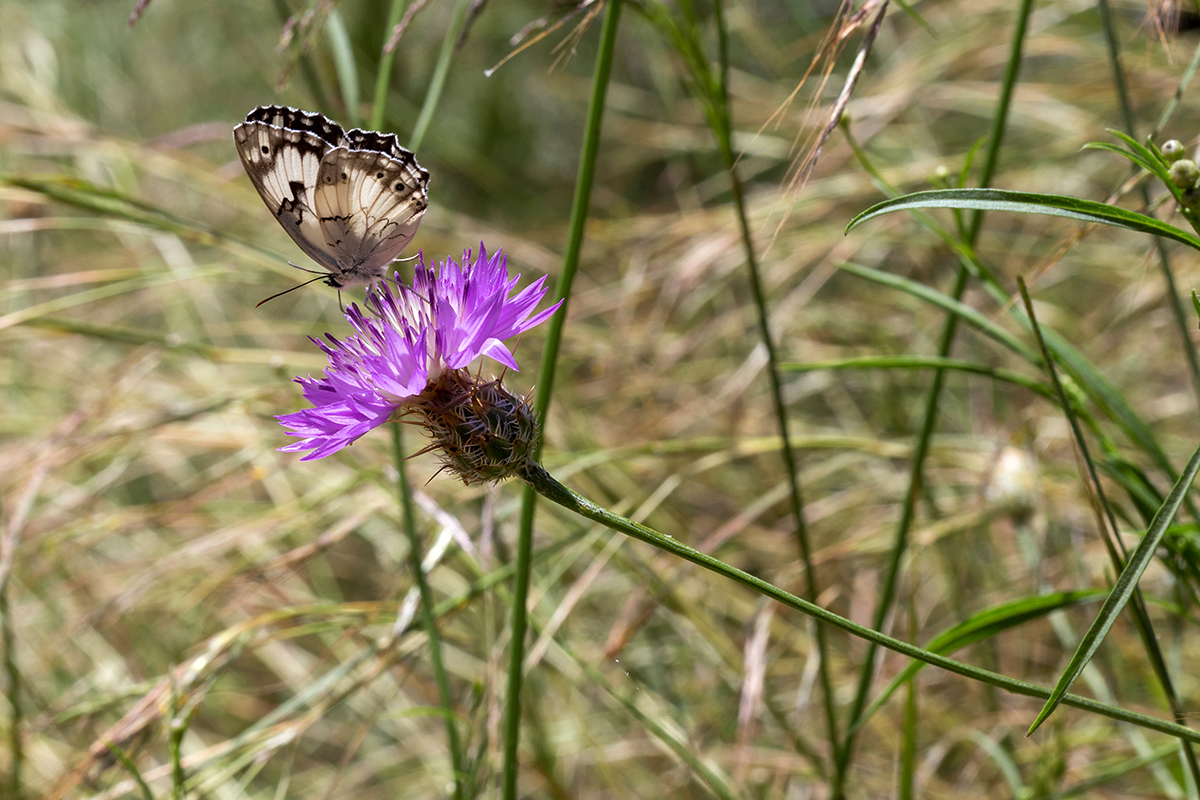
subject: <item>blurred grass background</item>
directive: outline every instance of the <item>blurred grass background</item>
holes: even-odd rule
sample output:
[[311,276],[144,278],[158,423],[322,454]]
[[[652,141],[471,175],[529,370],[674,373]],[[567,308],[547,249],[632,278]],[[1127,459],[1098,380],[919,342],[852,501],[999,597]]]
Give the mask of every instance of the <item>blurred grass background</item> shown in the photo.
[[[412,586],[386,435],[371,435],[329,460],[300,464],[272,416],[302,406],[292,377],[324,366],[306,336],[347,330],[333,291],[305,289],[254,310],[254,302],[296,280],[300,254],[254,193],[232,149],[231,128],[254,106],[275,101],[365,121],[369,107],[346,108],[324,22],[331,5],[154,1],[129,31],[130,3],[0,0],[0,171],[11,180],[0,188],[0,483],[12,637],[2,726],[19,719],[21,786],[25,797],[243,797],[442,797],[450,776],[424,633],[403,625]],[[797,593],[802,588],[764,366],[726,175],[680,59],[633,3],[621,23],[589,224],[547,430],[546,467],[589,497]],[[538,517],[521,788],[530,797],[827,797],[830,783],[810,623],[743,590],[545,506]],[[730,4],[732,119],[780,355],[787,362],[935,352],[944,317],[923,302],[838,270],[848,260],[946,290],[955,269],[951,252],[907,217],[895,214],[843,237],[846,221],[883,196],[836,132],[801,194],[784,185],[816,122],[804,110],[837,95],[852,49],[823,90],[814,78],[786,105],[833,23],[833,3],[772,0]],[[1029,390],[980,376],[949,375],[891,633],[919,643],[979,610],[1046,591],[1106,586],[1112,577],[1062,411]],[[431,256],[502,245],[526,280],[559,271],[599,25],[570,36],[580,16],[484,76],[513,50],[510,38],[538,18],[559,19],[570,7],[521,1],[484,4],[471,24],[418,157],[434,176],[417,246]],[[904,744],[913,746],[919,797],[1185,796],[1192,792],[1173,741],[1066,708],[1031,740],[1021,736],[1039,706],[928,668],[917,677],[919,725],[906,731],[899,694],[862,731],[849,777],[851,797],[892,796]],[[1148,424],[1177,466],[1195,446],[1197,400],[1148,239],[1039,217],[987,216],[978,251],[1004,281],[1029,280],[1040,317],[1086,354]],[[786,387],[824,606],[867,624],[898,515],[931,370],[819,370],[788,375]],[[934,187],[989,130],[1017,4],[952,0],[914,4],[927,27],[893,7],[848,110],[852,132],[885,178],[906,191]],[[410,462],[455,695],[477,792],[494,796],[507,639],[506,576],[518,503],[512,486],[464,489],[422,456]],[[995,185],[1105,200],[1129,175],[1112,154],[1078,151],[1120,120],[1100,17],[1093,3],[1061,0],[1037,5]],[[1181,699],[1196,707],[1193,519],[1170,534],[1170,556],[1141,582]],[[1195,39],[1160,40],[1139,0],[1112,4],[1141,136],[1149,131],[1180,82]],[[957,654],[965,660],[1044,685],[1055,680],[1096,609],[1088,604],[1020,626]],[[409,136],[454,9],[436,2],[416,16],[398,48],[384,128]],[[1132,624],[1119,622],[1077,690],[1160,716],[1168,715]],[[369,98],[391,4],[373,0],[337,5]],[[839,709],[850,701],[865,645],[835,632],[829,662]],[[987,338],[961,333],[954,356],[1042,377]],[[531,388],[544,333],[523,336],[510,386]],[[1188,92],[1164,133],[1194,145],[1198,111]],[[1171,484],[1109,424],[1119,451],[1164,493]],[[296,36],[279,47],[287,16],[315,13],[301,66]],[[985,292],[969,288],[964,300],[1015,333],[1025,334]],[[1173,262],[1182,291],[1197,285],[1195,254],[1180,251]],[[725,781],[714,789],[670,745],[693,752]],[[1109,494],[1132,535],[1140,528],[1135,505],[1115,488]],[[711,12],[701,8],[701,39],[712,48]],[[906,661],[884,655],[881,676],[897,675]],[[0,745],[0,770],[11,776],[17,755]]]

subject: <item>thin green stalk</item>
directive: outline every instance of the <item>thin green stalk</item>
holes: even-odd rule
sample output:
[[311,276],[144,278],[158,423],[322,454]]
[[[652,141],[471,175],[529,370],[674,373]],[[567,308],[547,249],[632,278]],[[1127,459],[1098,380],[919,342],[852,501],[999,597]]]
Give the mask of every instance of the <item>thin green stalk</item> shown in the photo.
[[422,565],[420,539],[417,528],[411,489],[407,480],[405,458],[403,450],[401,422],[393,422],[391,427],[394,458],[398,476],[397,489],[403,516],[403,525],[409,540],[409,553],[412,571],[420,593],[422,622],[428,637],[430,648],[430,657],[446,727],[454,785],[453,797],[457,800],[462,800],[462,756],[452,695],[443,662],[440,636],[438,632],[432,593]]
[[523,682],[525,639],[528,626],[527,609],[532,557],[532,529],[536,505],[528,488],[523,491],[511,605],[511,623],[513,631],[510,647],[510,659],[505,702],[502,787],[504,800],[516,800],[518,765],[518,750],[520,730],[520,693]]
[[[907,681],[902,728],[899,771],[897,782],[896,797],[900,800],[913,800],[917,760],[918,716],[917,693],[917,683],[915,679]],[[910,638],[915,641],[917,637],[917,617],[914,593],[910,593],[908,600],[909,632]]]
[[[107,739],[101,738],[100,742],[105,746],[113,757],[123,765],[133,778],[141,793],[143,800],[155,800],[153,793],[136,764],[125,751]],[[16,794],[11,796],[15,798]]]
[[459,36],[472,0],[460,0],[455,7],[451,22],[446,31],[432,77],[410,139],[410,148],[414,151],[418,150],[431,122],[442,92]]
[[182,741],[186,733],[190,720],[190,710],[180,707],[180,697],[175,681],[175,672],[171,669],[171,696],[167,718],[170,762],[171,762],[172,796],[173,800],[182,800],[185,794],[186,775],[182,762]]
[[348,31],[336,6],[331,8],[326,19],[326,30],[336,74],[348,120],[351,125],[357,127],[360,119],[360,89],[356,62]]
[[[1200,402],[1200,358],[1191,337],[1189,320],[1176,285],[1167,249],[1161,238],[1155,237],[1156,250],[1165,285],[1168,302],[1183,342],[1183,348],[1190,371],[1196,397]],[[1187,719],[1176,691],[1142,597],[1139,591],[1134,594],[1132,604],[1138,629],[1157,678],[1162,688],[1172,714],[1176,720]],[[1120,59],[1120,49],[1113,22],[1108,0],[1097,0],[1106,39],[1118,99],[1121,106],[1123,123],[1129,136],[1136,137],[1135,120]],[[1193,748],[1188,743],[1183,743],[1184,758],[1195,784],[1200,785],[1200,764]],[[1149,206],[1151,199],[1147,185],[1143,181],[1141,188],[1143,203]],[[1104,507],[1109,516],[1114,537],[1118,533],[1109,504],[1103,503]],[[1088,459],[1087,463],[1098,491],[1099,485],[1092,462]],[[1119,575],[1124,566],[1123,559],[1114,565]],[[1032,309],[1029,314],[1032,321]]]
[[4,650],[4,667],[6,678],[6,700],[9,710],[8,742],[10,753],[10,769],[6,780],[7,788],[6,796],[18,800],[21,796],[21,772],[24,756],[20,731],[22,719],[20,699],[21,676],[15,657],[15,636],[12,623],[9,593],[9,571],[6,564],[0,563],[3,573],[0,577],[0,633]]
[[[969,665],[929,651],[861,625],[789,593],[765,581],[684,544],[672,537],[603,509],[561,484],[536,463],[529,463],[520,475],[538,494],[570,511],[716,573],[800,612],[882,647],[953,673],[1003,689],[1014,694],[1045,699],[1051,695],[1050,689]],[[1064,704],[1181,739],[1200,743],[1200,732],[1172,722],[1074,695],[1065,695]]]
[[[728,92],[728,36],[724,20],[722,0],[714,0],[714,14],[718,36],[719,65],[716,100],[720,114],[713,115],[720,122],[712,127],[729,177],[747,265],[749,281],[756,310],[760,337],[766,348],[768,373],[776,420],[782,444],[781,454],[789,481],[789,495],[796,545],[804,567],[806,599],[815,603],[819,590],[804,513],[804,506],[797,461],[790,436],[787,409],[783,394],[779,360],[771,331],[768,310],[752,235],[749,227],[743,187],[736,169],[736,160],[732,145],[732,126]],[[831,754],[837,755],[840,736],[829,664],[827,636],[823,626],[817,625],[814,632],[819,661],[818,669]]]
[[[873,627],[881,630],[891,607],[902,561],[908,542],[908,536],[915,516],[916,502],[921,493],[923,464],[931,447],[946,369],[935,369],[927,396],[921,427],[918,434],[910,467],[909,482],[888,563],[872,623]],[[875,645],[870,645],[862,663],[857,690],[849,714],[850,727],[840,752],[835,776],[840,775],[842,779],[837,785],[844,786],[845,773],[849,766],[853,746],[857,731],[856,724],[863,711],[874,674],[876,650]],[[946,320],[939,342],[937,357],[948,358],[957,330],[959,316],[952,314]],[[959,263],[953,288],[949,294],[956,301],[960,299],[965,289],[969,272]]]
[[[1161,240],[1156,238],[1155,243],[1160,266],[1166,286],[1168,301],[1181,336],[1196,396],[1200,401],[1200,357],[1191,337],[1190,325],[1182,299],[1177,289],[1167,250]],[[1123,70],[1120,61],[1120,48],[1113,22],[1108,0],[1098,0],[1097,4],[1100,14],[1109,54],[1117,96],[1121,108],[1123,124],[1127,134],[1136,138],[1135,119]],[[1147,184],[1143,181],[1141,188],[1143,203],[1148,205],[1152,202]],[[1193,776],[1200,782],[1200,773]]]
[[[550,320],[538,378],[535,411],[538,422],[538,445],[533,457],[540,457],[541,436],[552,393],[563,326],[566,318],[574,276],[577,270],[594,177],[602,121],[621,7],[621,0],[607,0],[608,4],[601,32],[569,226],[568,240],[563,259],[563,266],[556,287],[556,296],[564,304]],[[532,532],[537,496],[527,487],[523,493],[512,600],[512,637],[504,719],[503,800],[516,800],[520,722],[520,702],[527,621],[527,607],[532,555]]]
[[[391,79],[395,57],[395,48],[389,51],[385,49],[381,54],[377,72],[374,90],[371,116],[369,125],[372,130],[380,131],[384,123],[386,108],[386,101]],[[385,30],[385,38],[384,47],[386,48],[392,32],[399,23],[405,8],[410,0],[392,0]]]
[[[923,465],[936,424],[945,370],[937,369],[928,392],[921,426],[910,470],[909,484],[884,579],[884,583],[873,615],[873,627],[881,629],[892,606],[898,574],[914,517],[916,502],[921,493]],[[987,187],[994,175],[1019,72],[1029,17],[1032,11],[1033,0],[1022,0],[1017,16],[1008,59],[987,148],[981,170],[980,187]],[[864,659],[849,716],[849,728],[835,765],[834,796],[840,798],[851,758],[859,719],[864,709],[875,671],[876,647],[871,644]],[[949,357],[957,329],[957,317],[950,314],[944,325],[937,354],[941,358]],[[957,302],[964,292],[969,274],[960,261],[951,295]],[[982,223],[982,212],[978,211],[972,216],[965,237],[970,247],[974,248]]]
[[[1111,504],[1106,497],[1081,429],[1061,382],[1035,316],[1033,305],[1024,280],[1018,276],[1018,286],[1029,319],[1043,356],[1044,363],[1058,394],[1059,402],[1066,416],[1087,471],[1098,503],[1107,517],[1108,528],[1104,531],[1110,557],[1117,575],[1122,574],[1128,562],[1128,553],[1118,535],[1118,528]],[[1130,601],[1136,624],[1156,675],[1163,689],[1173,716],[1177,721],[1186,719],[1160,648],[1155,640],[1155,635],[1141,591],[1134,587]],[[1194,750],[1189,742],[1182,742],[1185,760],[1195,782],[1200,783],[1200,767],[1197,763]],[[1047,712],[1043,710],[1038,719],[1043,719]],[[1035,722],[1032,732],[1039,723]]]
[[[1032,12],[1033,0],[1022,0],[1017,15],[1009,55],[994,118],[981,168],[979,186],[985,188],[990,186],[995,173],[1007,124],[1007,120],[1019,74],[1029,19]],[[983,211],[976,211],[972,216],[966,241],[973,248],[978,239],[982,223]]]

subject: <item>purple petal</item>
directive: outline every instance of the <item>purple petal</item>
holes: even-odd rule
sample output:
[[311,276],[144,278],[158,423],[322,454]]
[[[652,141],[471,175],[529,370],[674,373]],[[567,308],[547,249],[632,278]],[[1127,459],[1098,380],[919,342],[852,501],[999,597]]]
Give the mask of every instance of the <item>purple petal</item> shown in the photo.
[[297,452],[313,450],[301,460],[322,458],[340,450],[388,420],[398,406],[375,398],[364,397],[340,402],[329,403],[318,407],[276,417],[292,436],[304,437],[299,441],[278,449],[284,452]]

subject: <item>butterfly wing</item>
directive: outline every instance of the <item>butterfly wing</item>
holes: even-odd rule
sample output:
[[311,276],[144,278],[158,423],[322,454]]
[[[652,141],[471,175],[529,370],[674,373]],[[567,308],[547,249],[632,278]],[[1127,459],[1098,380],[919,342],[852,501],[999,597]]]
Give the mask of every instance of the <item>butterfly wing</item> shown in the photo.
[[322,158],[330,149],[345,145],[347,140],[342,128],[322,115],[282,106],[265,106],[254,109],[234,131],[235,144],[244,167],[263,200],[287,232],[308,256],[331,272],[342,272],[336,252],[330,246],[314,208],[313,195]]
[[[319,165],[313,203],[325,241],[336,252],[342,267],[339,279],[344,286],[366,285],[383,277],[385,267],[397,258],[415,234],[427,205],[428,172],[419,166],[411,152],[399,147],[394,136],[355,130],[347,134],[352,148],[333,148],[326,152]],[[368,149],[354,147],[364,144]]]

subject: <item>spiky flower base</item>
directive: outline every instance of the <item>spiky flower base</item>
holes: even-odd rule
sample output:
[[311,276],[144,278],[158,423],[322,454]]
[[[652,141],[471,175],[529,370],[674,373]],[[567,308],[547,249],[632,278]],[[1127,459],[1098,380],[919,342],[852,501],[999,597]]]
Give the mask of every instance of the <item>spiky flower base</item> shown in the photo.
[[538,440],[536,417],[526,400],[509,393],[498,380],[478,382],[465,370],[447,370],[431,383],[408,408],[408,412],[418,417],[433,441],[425,450],[439,453],[445,468],[457,474],[467,485],[496,482],[514,475],[531,462]]

